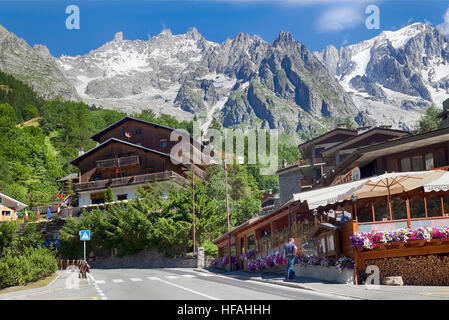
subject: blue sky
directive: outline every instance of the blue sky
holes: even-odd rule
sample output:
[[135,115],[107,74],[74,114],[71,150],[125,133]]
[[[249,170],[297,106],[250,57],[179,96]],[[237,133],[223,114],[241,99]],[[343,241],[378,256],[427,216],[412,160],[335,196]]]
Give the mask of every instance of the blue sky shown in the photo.
[[[295,39],[306,45],[311,51],[322,50],[328,43],[338,47],[358,42],[374,37],[384,30],[395,30],[414,22],[425,22],[449,32],[449,2],[437,0],[418,1],[400,0],[288,0],[280,1],[258,0],[191,0],[177,1],[173,0],[159,1],[74,0],[30,1],[21,0],[11,1],[0,0],[0,24],[24,39],[31,45],[39,43],[46,45],[54,56],[84,54],[113,39],[115,33],[122,30],[125,39],[146,39],[157,34],[164,28],[170,29],[173,34],[185,33],[189,27],[195,26],[206,39],[217,42],[222,42],[240,32],[258,35],[268,42],[272,42],[281,30],[289,30]],[[77,5],[80,10],[80,30],[68,30],[64,24],[68,16],[65,12],[67,5]],[[376,5],[380,10],[380,29],[366,29],[365,20],[369,15],[364,13],[367,5]]]

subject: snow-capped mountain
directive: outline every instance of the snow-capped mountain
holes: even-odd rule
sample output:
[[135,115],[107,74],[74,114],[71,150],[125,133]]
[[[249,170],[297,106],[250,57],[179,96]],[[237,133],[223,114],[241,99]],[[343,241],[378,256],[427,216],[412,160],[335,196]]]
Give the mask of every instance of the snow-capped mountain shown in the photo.
[[433,101],[439,108],[449,92],[449,42],[436,29],[421,23],[416,23],[397,31],[385,31],[375,38],[338,49],[330,45],[319,53],[311,53],[306,46],[295,40],[289,32],[281,31],[275,41],[268,43],[259,37],[241,33],[222,43],[209,42],[193,27],[184,34],[174,35],[167,29],[148,40],[125,40],[121,31],[109,42],[85,55],[53,57],[45,46],[37,45],[33,48],[4,28],[0,28],[0,70],[11,73],[34,87],[38,91],[48,97],[58,95],[68,99],[80,100],[100,107],[119,110],[130,114],[146,109],[173,115],[181,120],[196,117],[203,122],[203,129],[207,129],[213,118],[218,119],[225,127],[238,127],[244,129],[256,127],[277,128],[282,132],[304,139],[320,130],[329,128],[348,117],[353,118],[360,125],[392,125],[396,128],[413,129],[426,106]]
[[[367,117],[376,121],[388,118],[394,119],[396,125],[400,127],[415,122],[422,115],[422,109],[433,102],[439,108],[445,99],[449,98],[449,41],[437,29],[422,23],[415,23],[396,31],[384,31],[374,38],[363,42],[338,49],[330,46],[316,55],[326,66],[331,74],[335,76],[346,91],[350,93],[355,103]],[[373,119],[372,114],[377,114],[378,119]]]
[[147,41],[137,40],[123,40],[123,34],[118,32],[113,40],[85,55],[73,57],[63,56],[57,59],[58,66],[75,88],[82,100],[88,103],[132,113],[144,109],[171,114],[181,119],[191,119],[194,115],[202,121],[205,130],[215,117],[226,126],[279,128],[282,132],[312,131],[324,128],[322,117],[330,118],[355,117],[358,111],[349,96],[318,60],[305,46],[294,40],[289,32],[281,32],[278,38],[270,45],[259,37],[242,33],[220,44],[207,41],[194,27],[185,34],[174,35],[167,30]]

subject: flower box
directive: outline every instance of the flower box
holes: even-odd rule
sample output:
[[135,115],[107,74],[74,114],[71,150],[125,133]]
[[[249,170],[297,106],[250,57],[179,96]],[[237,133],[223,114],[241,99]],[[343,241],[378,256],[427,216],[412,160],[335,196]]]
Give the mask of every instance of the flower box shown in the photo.
[[346,269],[341,272],[334,267],[325,267],[313,265],[307,266],[297,264],[294,267],[294,269],[296,276],[305,277],[315,279],[324,280],[329,282],[345,284],[350,284],[354,283],[354,271],[351,269]]

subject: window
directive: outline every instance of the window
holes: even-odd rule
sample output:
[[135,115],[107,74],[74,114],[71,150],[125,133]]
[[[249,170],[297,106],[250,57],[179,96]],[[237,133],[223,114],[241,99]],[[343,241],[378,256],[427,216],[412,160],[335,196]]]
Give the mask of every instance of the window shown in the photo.
[[321,254],[326,253],[326,249],[324,236],[323,238],[320,238],[318,244],[318,253]]
[[399,168],[398,159],[388,159],[387,162],[387,171],[390,172],[398,172],[399,170]]
[[392,212],[393,220],[407,219],[406,202],[404,199],[400,198],[392,198]]
[[11,216],[11,211],[10,211],[4,210],[6,211],[2,211],[2,216]]
[[373,220],[371,204],[370,202],[359,202],[357,205],[357,221],[360,222],[372,222]]
[[432,168],[433,167],[434,167],[433,153],[427,153],[425,156],[425,169],[428,170]]
[[335,250],[334,243],[334,238],[333,234],[331,234],[327,236],[327,247],[328,251],[333,251]]
[[424,199],[416,195],[410,199],[410,210],[411,218],[424,218],[425,216],[425,210],[424,203]]
[[127,194],[119,194],[121,195],[117,195],[117,200],[119,201],[126,200],[127,198]]
[[252,235],[247,238],[248,246],[248,250],[254,250],[255,248],[255,246],[254,235]]
[[3,199],[4,198],[0,197],[0,205],[3,204]]
[[431,196],[426,199],[427,207],[427,213],[428,217],[433,217],[442,216],[441,198],[438,196]]
[[376,199],[378,200],[374,201],[374,206],[375,220],[378,221],[384,221],[389,219],[390,215],[389,215],[387,199],[385,196],[384,198]]
[[413,172],[414,171],[422,171],[423,169],[423,165],[422,156],[420,155],[418,156],[416,156],[412,157]]
[[449,215],[449,195],[445,195],[444,197],[443,195],[444,211],[445,215]]
[[136,135],[140,135],[142,132],[142,131],[140,128],[136,130]]
[[161,148],[166,148],[167,146],[167,139],[162,139],[161,141],[160,139]]
[[235,258],[236,254],[236,246],[235,244],[231,244],[231,256],[234,256]]
[[410,158],[402,158],[401,161],[401,172],[404,172],[411,171],[411,167]]

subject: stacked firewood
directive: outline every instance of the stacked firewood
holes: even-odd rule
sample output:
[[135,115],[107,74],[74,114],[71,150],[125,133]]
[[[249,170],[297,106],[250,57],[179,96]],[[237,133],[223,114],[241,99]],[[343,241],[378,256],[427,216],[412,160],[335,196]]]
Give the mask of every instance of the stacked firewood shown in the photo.
[[375,265],[379,268],[380,274],[380,282],[385,277],[402,276],[405,285],[418,285],[441,286],[449,286],[449,256],[431,255],[427,255],[425,256],[416,256],[389,258],[366,260],[366,266]]

